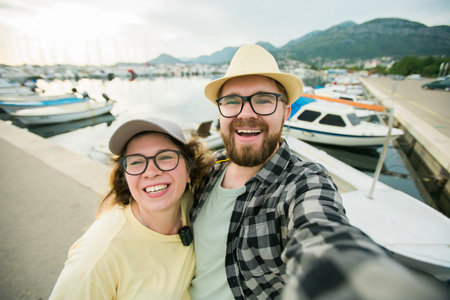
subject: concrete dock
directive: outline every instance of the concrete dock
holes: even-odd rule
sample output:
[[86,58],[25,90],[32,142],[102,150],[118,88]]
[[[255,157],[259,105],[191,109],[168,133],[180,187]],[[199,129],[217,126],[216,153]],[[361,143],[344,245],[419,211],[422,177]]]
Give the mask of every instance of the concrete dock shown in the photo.
[[45,139],[0,120],[0,167],[1,171],[0,192],[2,203],[0,213],[0,238],[2,242],[0,248],[0,267],[2,274],[0,281],[0,299],[47,299],[65,261],[69,247],[76,241],[95,218],[95,212],[98,202],[106,191],[110,171],[109,167],[83,156],[75,154],[56,145]]
[[400,146],[406,154],[408,159],[418,173],[430,174],[423,183],[428,191],[433,194],[434,202],[429,204],[450,217],[450,184],[449,180],[450,166],[450,93],[442,90],[425,90],[421,86],[433,79],[411,80],[394,80],[390,77],[380,77],[378,78],[361,78],[362,83],[372,96],[380,101],[385,107],[394,108],[396,125],[404,130],[405,134],[398,140]]
[[[2,271],[0,282],[0,299],[47,299],[65,261],[68,249],[93,221],[97,205],[107,190],[110,167],[78,154],[69,151],[45,139],[0,120],[0,166],[1,170],[0,193],[2,200],[0,238],[2,242],[0,249],[0,267]],[[392,83],[383,78],[377,79],[368,78],[362,81],[373,95],[381,100],[387,106],[394,106],[397,120],[404,125],[433,160],[448,174],[450,163],[450,143],[448,126],[442,133],[442,124],[448,125],[448,114],[444,123],[437,125],[433,123],[438,117],[427,119],[419,112],[433,109],[428,106],[423,106],[427,109],[412,110],[418,105],[409,105],[409,100],[425,105],[405,97],[403,89],[419,95],[420,85],[425,82],[401,81],[397,83],[396,90],[392,93]],[[425,91],[430,99],[439,92],[449,101],[450,93],[434,91]],[[449,107],[447,100],[447,106],[438,109],[438,114],[443,112],[448,113]]]

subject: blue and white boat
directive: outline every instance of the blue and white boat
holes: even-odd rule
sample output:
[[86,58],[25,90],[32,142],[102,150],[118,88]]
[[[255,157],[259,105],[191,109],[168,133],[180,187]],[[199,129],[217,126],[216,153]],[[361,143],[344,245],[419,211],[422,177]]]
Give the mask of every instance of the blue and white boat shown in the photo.
[[61,105],[52,105],[18,110],[10,114],[12,118],[19,121],[26,126],[30,126],[61,123],[95,117],[108,113],[112,108],[115,101],[109,99],[105,94],[104,96],[106,101],[97,101],[93,99],[89,99],[89,101],[78,101],[78,102]]
[[[302,97],[292,105],[292,111],[290,116],[284,125],[283,134],[287,136],[291,136],[309,142],[342,146],[361,147],[375,147],[382,146],[387,135],[389,127],[382,123],[376,124],[363,121],[358,118],[353,107],[348,105]],[[401,129],[393,128],[391,135],[392,140],[400,136],[404,133]]]
[[88,101],[90,97],[78,97],[74,94],[52,95],[44,95],[35,93],[31,95],[7,96],[0,96],[0,108],[10,114],[22,109],[35,108],[52,106],[57,105],[69,104]]

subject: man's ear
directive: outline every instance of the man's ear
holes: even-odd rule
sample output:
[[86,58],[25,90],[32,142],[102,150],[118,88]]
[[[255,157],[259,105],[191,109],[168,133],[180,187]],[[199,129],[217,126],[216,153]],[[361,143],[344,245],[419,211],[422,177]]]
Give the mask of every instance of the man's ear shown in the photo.
[[286,121],[290,115],[291,113],[291,107],[290,105],[286,105],[285,109],[285,113],[284,122],[286,122]]

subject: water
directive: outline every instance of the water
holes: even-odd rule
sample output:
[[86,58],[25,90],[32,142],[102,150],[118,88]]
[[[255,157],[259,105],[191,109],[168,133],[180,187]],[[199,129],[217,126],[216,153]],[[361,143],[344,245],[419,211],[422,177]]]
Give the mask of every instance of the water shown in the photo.
[[[50,82],[38,81],[38,86],[44,89],[47,94],[67,93],[74,87],[81,92],[86,91],[91,97],[100,98],[103,92],[116,102],[110,114],[86,120],[56,125],[31,128],[30,131],[40,135],[59,145],[72,151],[104,162],[105,157],[101,155],[101,151],[106,149],[107,142],[116,128],[125,121],[136,118],[158,117],[174,121],[183,127],[209,120],[217,120],[218,116],[217,108],[203,94],[204,86],[212,79],[203,77],[159,77],[152,79],[138,79],[133,80],[116,78],[110,81],[104,81],[96,79],[82,79],[78,81],[65,81],[57,80]],[[418,199],[423,200],[406,165],[396,148],[390,144],[380,178],[381,181]],[[381,149],[362,149],[314,145],[350,165],[372,176],[376,166]]]
[[77,121],[73,131],[51,136],[55,128],[60,128],[62,125],[44,127],[45,133],[40,126],[29,130],[46,137],[51,141],[77,153],[84,155],[89,155],[95,146],[104,147],[112,134],[119,125],[131,119],[140,118],[157,117],[174,121],[182,126],[189,126],[193,123],[200,123],[206,120],[213,120],[218,117],[216,107],[203,96],[203,88],[210,78],[186,77],[175,77],[171,78],[159,77],[154,79],[130,80],[116,78],[110,81],[105,81],[94,79],[82,79],[76,82],[67,80],[63,81],[57,80],[50,82],[38,81],[38,85],[44,89],[48,94],[57,94],[69,91],[74,87],[79,91],[86,91],[92,98],[102,98],[101,93],[106,93],[108,97],[116,101],[110,115],[102,118],[106,119],[102,122],[101,118],[95,118],[91,121],[98,124],[87,124],[92,126],[77,128]]

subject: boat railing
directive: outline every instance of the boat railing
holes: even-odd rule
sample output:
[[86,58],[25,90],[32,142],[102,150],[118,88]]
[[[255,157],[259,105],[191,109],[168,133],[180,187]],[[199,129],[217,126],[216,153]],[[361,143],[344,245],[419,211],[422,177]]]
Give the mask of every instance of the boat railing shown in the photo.
[[347,100],[339,99],[328,97],[318,95],[308,94],[303,93],[302,96],[304,97],[323,100],[345,104],[356,107],[375,111],[383,112],[387,111],[385,107],[381,105],[369,104],[351,101]]

